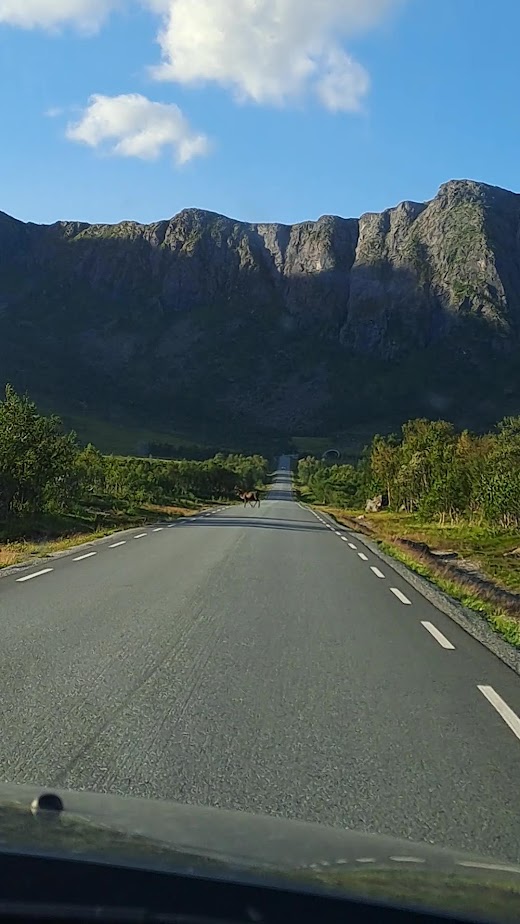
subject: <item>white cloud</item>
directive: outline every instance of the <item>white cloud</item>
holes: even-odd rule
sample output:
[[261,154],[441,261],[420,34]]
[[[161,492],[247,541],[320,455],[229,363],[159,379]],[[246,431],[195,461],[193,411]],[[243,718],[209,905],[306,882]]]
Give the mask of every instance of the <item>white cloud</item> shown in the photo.
[[340,49],[332,48],[324,62],[323,70],[316,82],[316,93],[326,108],[332,111],[355,111],[359,109],[361,101],[366,95],[370,88],[370,79],[366,70],[356,61]]
[[369,76],[363,67],[345,52],[343,44],[349,37],[377,25],[386,14],[400,5],[405,0],[144,0],[153,11],[162,14],[163,24],[159,37],[163,61],[152,71],[156,78],[186,84],[213,82],[230,89],[241,99],[263,104],[285,105],[313,91],[324,106],[334,111],[357,111],[369,89]]
[[73,25],[83,30],[90,32],[96,31],[110,12],[121,4],[121,0],[0,0],[0,22],[24,28],[43,28],[54,29],[64,25]]
[[205,135],[195,133],[177,105],[154,102],[139,94],[129,94],[112,97],[93,95],[78,121],[68,125],[66,134],[69,140],[86,144],[92,148],[107,147],[111,154],[126,157],[134,157],[146,160],[155,160],[168,148],[172,151],[177,164],[181,165],[208,152],[210,143]]
[[186,84],[215,83],[231,91],[239,100],[281,106],[296,103],[311,94],[331,111],[355,111],[361,108],[370,86],[369,76],[363,66],[348,54],[346,46],[350,37],[374,27],[390,12],[404,4],[407,0],[0,0],[0,22],[22,27],[56,29],[65,25],[72,25],[85,31],[95,32],[113,9],[122,9],[133,2],[142,4],[161,20],[158,42],[162,53],[162,63],[151,70],[156,78]]

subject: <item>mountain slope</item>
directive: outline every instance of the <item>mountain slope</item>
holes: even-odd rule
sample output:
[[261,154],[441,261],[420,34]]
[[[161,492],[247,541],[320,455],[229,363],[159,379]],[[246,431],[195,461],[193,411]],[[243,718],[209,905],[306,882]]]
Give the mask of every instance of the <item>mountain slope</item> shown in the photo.
[[398,420],[413,413],[443,413],[474,425],[520,407],[520,393],[517,361],[520,324],[520,196],[479,183],[454,180],[442,186],[436,198],[427,204],[404,203],[381,214],[367,214],[356,220],[328,216],[296,226],[246,224],[200,210],[185,210],[171,220],[144,226],[129,221],[113,226],[60,222],[51,226],[26,225],[0,213],[0,379],[45,397],[59,409],[68,407],[114,420],[124,419],[185,428],[212,435],[229,431],[330,432],[375,418]]

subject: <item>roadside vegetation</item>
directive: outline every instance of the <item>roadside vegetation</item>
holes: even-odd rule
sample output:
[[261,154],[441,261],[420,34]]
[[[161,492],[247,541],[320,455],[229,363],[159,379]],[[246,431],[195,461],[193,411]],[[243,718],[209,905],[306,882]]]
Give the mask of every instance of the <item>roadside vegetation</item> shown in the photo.
[[381,542],[385,550],[433,582],[450,595],[481,614],[510,642],[520,648],[520,417],[506,417],[489,434],[477,435],[467,431],[457,433],[450,422],[419,419],[407,422],[399,434],[386,437],[376,436],[355,465],[330,464],[313,457],[299,459],[297,474],[302,499],[325,508],[332,514]]
[[235,485],[247,489],[264,486],[268,475],[268,462],[263,456],[225,455],[221,453],[204,460],[141,458],[104,455],[92,445],[81,446],[74,432],[65,432],[61,420],[55,416],[40,414],[32,401],[7,385],[4,400],[0,402],[0,568],[25,560],[33,554],[40,555],[59,550],[126,528],[165,518],[169,519],[191,514],[196,509],[236,498]]

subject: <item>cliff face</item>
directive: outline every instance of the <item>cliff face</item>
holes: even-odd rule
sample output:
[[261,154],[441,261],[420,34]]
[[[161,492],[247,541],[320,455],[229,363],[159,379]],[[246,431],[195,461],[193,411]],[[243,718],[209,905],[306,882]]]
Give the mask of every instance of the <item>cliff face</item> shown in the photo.
[[520,196],[484,185],[466,181],[455,181],[442,186],[437,197],[426,205],[405,203],[380,215],[365,215],[360,219],[358,247],[352,273],[351,291],[346,320],[341,336],[342,342],[352,349],[392,357],[426,347],[451,335],[464,336],[464,321],[481,318],[487,322],[487,336],[498,349],[507,347],[507,339],[518,326],[520,286],[518,236],[520,224]]
[[[329,217],[294,226],[245,224],[199,210],[185,210],[171,220],[145,226],[130,222],[109,226],[64,222],[49,226],[26,225],[0,213],[0,378],[62,402],[117,417],[120,412],[174,424],[195,418],[208,424],[221,419],[254,427],[308,432],[332,426],[347,427],[365,402],[368,417],[383,411],[393,395],[406,412],[428,412],[432,393],[449,407],[460,398],[460,381],[474,397],[472,378],[483,387],[483,364],[491,367],[497,358],[508,371],[509,406],[516,401],[515,362],[519,344],[520,300],[520,195],[469,181],[453,181],[442,186],[436,198],[427,204],[404,203],[381,214],[366,214],[358,220]],[[351,376],[356,376],[357,405],[350,394]]]

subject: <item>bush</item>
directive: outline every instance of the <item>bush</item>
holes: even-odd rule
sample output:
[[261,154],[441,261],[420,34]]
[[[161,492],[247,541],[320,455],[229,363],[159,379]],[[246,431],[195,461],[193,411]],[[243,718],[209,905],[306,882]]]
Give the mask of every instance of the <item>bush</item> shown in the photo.
[[520,527],[520,417],[507,417],[499,423],[493,432],[480,436],[464,431],[458,434],[450,422],[415,419],[403,425],[401,435],[375,436],[371,444],[365,451],[357,467],[332,465],[311,457],[299,461],[298,476],[301,483],[307,485],[318,502],[353,507],[364,506],[366,499],[375,494],[386,495],[390,509],[417,513],[425,519],[465,518],[499,528]]
[[236,485],[248,489],[264,484],[267,480],[268,464],[266,459],[258,455],[249,456],[217,454],[214,458],[202,461],[146,459],[103,455],[91,444],[81,449],[74,433],[64,433],[60,418],[39,414],[34,403],[26,396],[20,397],[9,384],[0,405],[0,520],[45,512],[73,512],[86,503],[93,505],[102,498],[134,506],[142,504],[170,504],[192,498],[207,500],[234,497]]

